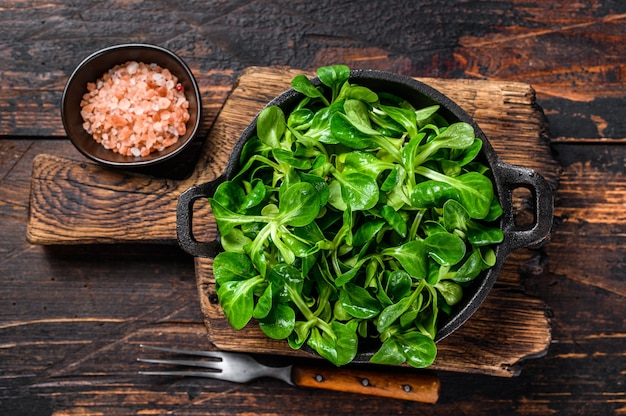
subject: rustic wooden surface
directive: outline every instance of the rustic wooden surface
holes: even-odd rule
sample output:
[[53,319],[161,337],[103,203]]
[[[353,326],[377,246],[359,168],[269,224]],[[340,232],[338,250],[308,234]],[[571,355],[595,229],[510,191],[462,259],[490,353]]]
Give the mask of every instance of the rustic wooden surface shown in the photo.
[[[626,5],[618,0],[590,0],[585,2],[505,0],[500,2],[463,2],[456,0],[432,2],[334,2],[230,1],[184,4],[121,1],[113,2],[0,2],[0,223],[3,234],[0,243],[0,411],[10,415],[175,413],[184,414],[524,414],[608,415],[626,413],[624,318],[626,314],[624,192],[626,87],[624,82]],[[553,341],[546,356],[525,362],[520,376],[509,378],[441,372],[442,396],[435,406],[336,393],[294,389],[271,379],[240,386],[213,380],[181,379],[149,379],[136,375],[139,342],[194,348],[207,342],[198,302],[193,260],[171,245],[113,244],[42,246],[26,242],[30,180],[35,156],[44,153],[79,161],[81,157],[64,138],[57,107],[66,78],[79,60],[100,47],[130,41],[143,41],[163,45],[179,53],[199,76],[204,92],[207,131],[241,70],[252,65],[309,68],[342,61],[355,68],[385,69],[416,77],[484,79],[531,84],[549,123],[551,147],[562,168],[556,203],[557,229],[544,249],[517,251],[521,267],[505,270],[518,282],[515,290],[546,303],[550,308]]]
[[[288,88],[291,79],[303,71],[260,67],[249,67],[240,75],[201,148],[201,153],[192,172],[182,180],[176,181],[128,172],[113,171],[90,164],[42,154],[35,159],[31,181],[27,240],[36,244],[73,244],[139,242],[167,242],[175,239],[176,202],[180,194],[191,186],[215,179],[226,167],[233,147],[241,132],[267,102]],[[441,343],[434,369],[496,375],[509,377],[519,374],[521,360],[546,354],[550,341],[550,326],[544,303],[520,293],[510,293],[511,288],[519,285],[517,274],[503,272],[499,279],[499,285],[476,316],[458,332]],[[558,166],[552,157],[546,139],[546,128],[544,114],[537,109],[534,92],[527,84],[489,81],[421,79],[453,99],[475,118],[496,150],[508,163],[531,167],[545,176],[557,190]],[[272,341],[260,332],[257,325],[251,324],[243,331],[234,331],[227,322],[218,304],[213,301],[215,292],[210,259],[198,258],[196,262],[196,277],[199,289],[200,304],[208,330],[208,340],[218,349],[305,357],[312,358],[307,352],[291,350],[284,341]],[[208,242],[218,237],[215,224],[205,204],[198,202],[194,215],[195,235]],[[516,270],[524,264],[513,256],[506,265],[509,270]],[[526,200],[521,198],[516,204],[519,215],[527,214],[522,206]],[[466,354],[466,345],[471,342],[473,354]],[[491,328],[487,335],[485,328]]]

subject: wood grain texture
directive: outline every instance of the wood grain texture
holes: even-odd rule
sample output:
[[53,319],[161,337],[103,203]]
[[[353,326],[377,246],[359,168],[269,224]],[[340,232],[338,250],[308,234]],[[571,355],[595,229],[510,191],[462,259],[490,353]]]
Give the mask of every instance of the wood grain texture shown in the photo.
[[[250,68],[241,75],[219,114],[204,144],[200,158],[192,174],[184,180],[174,181],[106,170],[93,165],[68,161],[44,155],[34,161],[27,237],[31,243],[47,244],[78,243],[151,242],[175,239],[176,202],[179,195],[190,186],[215,179],[227,164],[232,148],[242,131],[267,102],[289,87],[291,78],[302,71],[271,68]],[[442,344],[435,368],[453,371],[474,372],[504,376],[513,376],[519,373],[518,363],[526,358],[544,355],[550,342],[550,332],[544,304],[521,295],[507,294],[503,297],[495,295],[459,336],[455,334]],[[545,120],[535,104],[532,88],[520,83],[496,83],[480,81],[446,81],[426,78],[424,81],[448,95],[473,116],[505,161],[533,168],[546,176],[556,189],[558,169],[548,150],[544,135]],[[211,342],[220,349],[254,352],[269,352],[283,355],[308,356],[303,351],[291,351],[284,341],[271,341],[252,324],[240,332],[231,329],[215,301],[214,284],[210,269],[211,259],[196,259],[196,269],[201,303]],[[206,211],[194,210],[194,218],[200,223],[194,226],[198,235],[207,240],[216,237],[215,224],[211,221],[201,222],[212,217]],[[464,346],[469,340],[477,346],[469,354]]]
[[[626,143],[625,20],[626,2],[620,0],[556,1],[516,0],[490,1],[442,0],[438,1],[226,0],[204,2],[72,1],[0,1],[0,288],[0,413],[9,415],[142,414],[227,415],[394,415],[620,415],[626,413],[624,378],[624,298],[621,284],[626,280],[624,228]],[[102,47],[129,41],[148,42],[171,48],[188,62],[202,86],[209,127],[240,72],[248,66],[285,66],[311,68],[342,61],[354,68],[384,69],[415,77],[530,83],[549,124],[551,152],[564,169],[556,200],[557,230],[543,250],[517,250],[508,260],[500,277],[508,293],[522,293],[546,302],[552,326],[552,342],[546,356],[526,361],[518,378],[483,376],[475,373],[441,372],[442,393],[436,406],[326,391],[293,388],[275,380],[261,380],[243,386],[214,380],[139,377],[137,373],[138,343],[195,348],[208,342],[191,259],[170,246],[127,244],[52,246],[31,245],[25,240],[33,159],[44,152],[67,160],[85,161],[65,138],[57,108],[68,75],[83,57]]]
[[337,372],[331,367],[326,367],[318,365],[312,366],[295,365],[292,369],[292,381],[298,386],[378,396],[424,403],[434,404],[439,400],[440,380],[434,373],[407,371],[397,372],[378,371],[374,369],[348,368],[341,372]]
[[[206,74],[215,69],[230,71],[229,86],[235,80],[236,73],[250,66],[288,65],[301,68],[312,68],[342,61],[354,68],[385,69],[411,76],[443,78],[467,78],[523,82],[534,86],[555,130],[555,136],[578,137],[581,128],[608,137],[625,136],[626,128],[614,106],[624,106],[625,88],[623,62],[626,35],[623,30],[626,8],[622,0],[561,1],[548,5],[533,0],[512,0],[501,2],[449,1],[411,3],[393,0],[385,6],[360,7],[355,1],[339,5],[329,0],[284,2],[232,0],[176,9],[162,6],[164,12],[147,3],[126,1],[104,2],[87,1],[80,5],[65,1],[50,2],[40,7],[27,0],[3,8],[7,46],[0,51],[4,81],[0,86],[0,109],[7,115],[0,120],[0,130],[12,135],[65,136],[57,117],[60,93],[68,75],[81,59],[99,48],[131,40],[151,42],[170,48],[186,60],[202,84]],[[33,125],[31,115],[37,115],[43,122]]]

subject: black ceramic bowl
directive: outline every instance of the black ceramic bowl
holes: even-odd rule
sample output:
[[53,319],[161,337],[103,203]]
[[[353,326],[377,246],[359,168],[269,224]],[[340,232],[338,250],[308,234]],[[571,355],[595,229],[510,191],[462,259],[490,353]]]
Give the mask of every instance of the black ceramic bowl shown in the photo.
[[[479,307],[487,296],[495,282],[505,259],[514,250],[522,247],[539,244],[546,239],[551,228],[553,213],[553,198],[549,186],[543,177],[531,169],[508,164],[499,159],[483,132],[472,118],[456,104],[441,93],[429,86],[411,78],[392,73],[368,70],[357,70],[351,72],[350,82],[368,87],[376,92],[388,92],[404,98],[417,108],[437,104],[441,105],[440,112],[450,123],[459,121],[466,122],[473,126],[477,138],[482,140],[483,144],[479,159],[491,168],[496,194],[504,212],[499,221],[499,225],[505,236],[504,241],[495,248],[496,260],[495,266],[476,278],[470,287],[464,290],[464,296],[461,302],[455,306],[449,318],[440,322],[435,341],[440,341],[464,324]],[[191,232],[193,219],[192,208],[194,201],[201,198],[211,197],[219,184],[232,178],[238,171],[238,159],[245,142],[256,134],[256,118],[243,132],[231,155],[229,163],[223,175],[214,181],[192,187],[183,193],[179,200],[177,214],[177,224],[178,240],[182,248],[195,256],[212,257],[218,254],[221,249],[219,240],[208,242],[199,242]],[[533,195],[535,223],[529,227],[521,229],[515,226],[513,212],[512,193],[515,188],[527,188]],[[291,89],[272,100],[268,105],[278,105],[287,115],[304,96],[303,95]],[[377,348],[370,351],[362,350],[355,359],[354,362],[366,362]],[[314,85],[320,85],[319,79],[312,79]]]
[[[81,62],[68,79],[62,98],[61,107],[61,114],[64,127],[68,136],[77,149],[88,158],[105,165],[118,168],[135,168],[150,167],[172,159],[182,153],[194,139],[199,129],[201,118],[201,99],[199,89],[192,72],[182,60],[172,52],[161,47],[147,44],[124,44],[105,48],[90,55]],[[184,89],[186,98],[189,102],[190,119],[187,123],[187,129],[185,134],[179,138],[177,142],[161,151],[153,152],[147,156],[143,157],[124,156],[107,149],[97,142],[87,133],[83,127],[80,104],[82,97],[87,91],[87,82],[94,82],[110,69],[119,64],[123,64],[128,61],[135,61],[150,64],[154,63],[168,70],[177,77]]]

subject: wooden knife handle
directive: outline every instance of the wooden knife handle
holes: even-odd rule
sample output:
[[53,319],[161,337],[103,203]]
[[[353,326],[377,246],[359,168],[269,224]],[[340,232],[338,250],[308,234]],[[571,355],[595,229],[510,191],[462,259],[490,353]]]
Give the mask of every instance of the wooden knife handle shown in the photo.
[[398,372],[349,368],[310,367],[308,366],[294,365],[292,369],[292,381],[299,386],[362,394],[386,397],[432,404],[436,403],[439,397],[440,385],[440,380],[435,374],[421,373]]

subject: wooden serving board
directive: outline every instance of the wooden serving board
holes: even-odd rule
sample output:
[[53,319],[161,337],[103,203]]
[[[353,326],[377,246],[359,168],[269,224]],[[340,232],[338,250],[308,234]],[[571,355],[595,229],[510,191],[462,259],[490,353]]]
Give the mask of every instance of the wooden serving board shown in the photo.
[[[176,238],[176,206],[179,195],[191,186],[215,179],[225,168],[233,146],[244,129],[266,103],[289,87],[291,78],[302,70],[251,67],[241,74],[210,131],[193,172],[183,180],[163,179],[147,175],[106,169],[97,165],[43,154],[37,157],[33,165],[27,239],[34,244],[68,244],[158,242],[173,242]],[[439,354],[433,368],[445,370],[508,376],[518,375],[522,360],[545,354],[551,339],[547,307],[541,300],[526,297],[521,289],[519,270],[534,260],[534,252],[519,249],[505,263],[496,285],[481,308],[462,328],[439,343]],[[547,128],[542,110],[536,105],[534,92],[530,86],[520,83],[458,80],[420,79],[444,93],[466,110],[479,124],[502,159],[509,163],[532,168],[542,174],[556,189],[559,172],[558,164],[552,159],[547,139]],[[305,352],[292,350],[283,342],[269,340],[253,324],[241,331],[235,331],[228,325],[216,300],[210,259],[196,258],[195,263],[200,302],[210,340],[217,348],[227,350],[307,356]],[[210,240],[216,237],[216,227],[207,204],[198,202],[194,208],[194,234]],[[522,195],[517,203],[522,218],[527,207]]]

